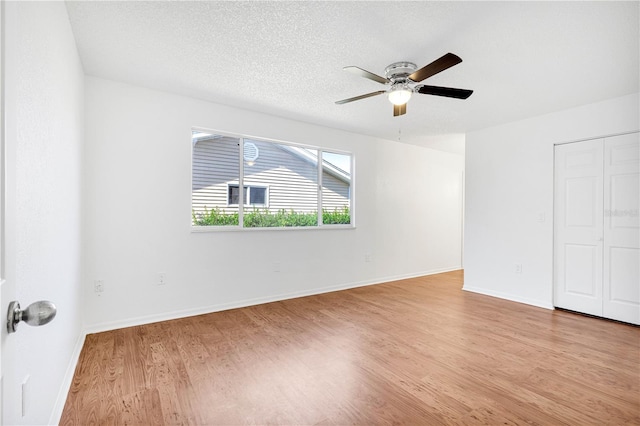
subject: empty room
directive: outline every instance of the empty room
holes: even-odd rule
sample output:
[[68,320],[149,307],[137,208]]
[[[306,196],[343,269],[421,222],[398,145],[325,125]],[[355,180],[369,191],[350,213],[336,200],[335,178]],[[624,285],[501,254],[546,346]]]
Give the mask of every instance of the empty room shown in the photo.
[[383,425],[518,424],[565,425],[640,424],[640,4],[636,1],[501,2],[421,1],[67,1],[1,1],[0,6],[0,306],[1,316],[0,425]]

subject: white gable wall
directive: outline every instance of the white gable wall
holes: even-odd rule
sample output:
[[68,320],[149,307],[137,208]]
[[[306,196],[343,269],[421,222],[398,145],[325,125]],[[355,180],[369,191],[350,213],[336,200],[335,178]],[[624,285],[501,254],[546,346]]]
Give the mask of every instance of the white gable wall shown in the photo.
[[[553,166],[554,144],[593,138],[639,130],[639,95],[634,94],[470,133],[466,137],[465,236],[464,252],[465,272],[465,289],[544,307],[552,307],[553,274]],[[522,264],[522,273],[516,273],[515,264]]]
[[[460,155],[358,135],[87,76],[86,81],[86,117],[84,233],[86,308],[85,323],[90,330],[99,330],[372,283],[461,268],[461,213],[463,159]],[[191,233],[191,126],[349,151],[355,155],[355,230],[271,230]],[[104,293],[93,292],[93,280],[104,280]],[[156,287],[157,273],[166,272],[167,285]]]

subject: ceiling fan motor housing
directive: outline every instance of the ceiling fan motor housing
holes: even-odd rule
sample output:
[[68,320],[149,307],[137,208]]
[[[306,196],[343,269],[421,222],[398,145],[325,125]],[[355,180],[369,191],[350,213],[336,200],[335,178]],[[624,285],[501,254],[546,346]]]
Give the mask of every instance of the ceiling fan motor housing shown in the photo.
[[394,83],[398,81],[405,81],[409,76],[415,72],[417,68],[416,64],[409,62],[397,62],[390,65],[385,68],[385,76]]

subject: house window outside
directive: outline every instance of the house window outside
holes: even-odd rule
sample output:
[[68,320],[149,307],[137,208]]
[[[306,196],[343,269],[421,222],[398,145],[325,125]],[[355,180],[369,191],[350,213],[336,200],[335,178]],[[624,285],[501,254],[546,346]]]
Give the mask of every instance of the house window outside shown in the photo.
[[292,144],[234,136],[226,136],[206,131],[192,130],[192,225],[201,229],[208,227],[266,228],[349,227],[353,226],[351,205],[352,165],[352,155]]
[[[256,186],[248,186],[244,185],[243,200],[245,206],[252,206],[265,207],[268,205],[267,198],[268,188]],[[238,205],[240,196],[239,185],[228,185],[228,204],[231,206]],[[247,204],[247,198],[249,201]]]

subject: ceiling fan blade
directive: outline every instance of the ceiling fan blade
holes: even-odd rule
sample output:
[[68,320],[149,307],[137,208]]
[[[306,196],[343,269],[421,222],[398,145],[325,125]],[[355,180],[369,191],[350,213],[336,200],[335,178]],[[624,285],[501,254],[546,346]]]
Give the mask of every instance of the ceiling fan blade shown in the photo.
[[382,84],[386,84],[390,82],[390,80],[360,68],[356,66],[348,66],[343,68],[343,70],[347,71],[360,76],[377,82]]
[[394,105],[393,108],[393,113],[394,117],[406,114],[406,102],[405,104],[399,105]]
[[448,97],[460,99],[467,99],[473,92],[473,90],[462,89],[436,86],[423,85],[416,87],[416,91],[422,94],[434,95]]
[[334,102],[337,104],[343,104],[363,99],[381,94],[385,93],[387,91],[382,90],[358,96],[338,101]]
[[463,61],[462,59],[456,55],[451,53],[448,53],[436,60],[413,73],[407,77],[415,82],[419,82],[438,73],[451,67]]

